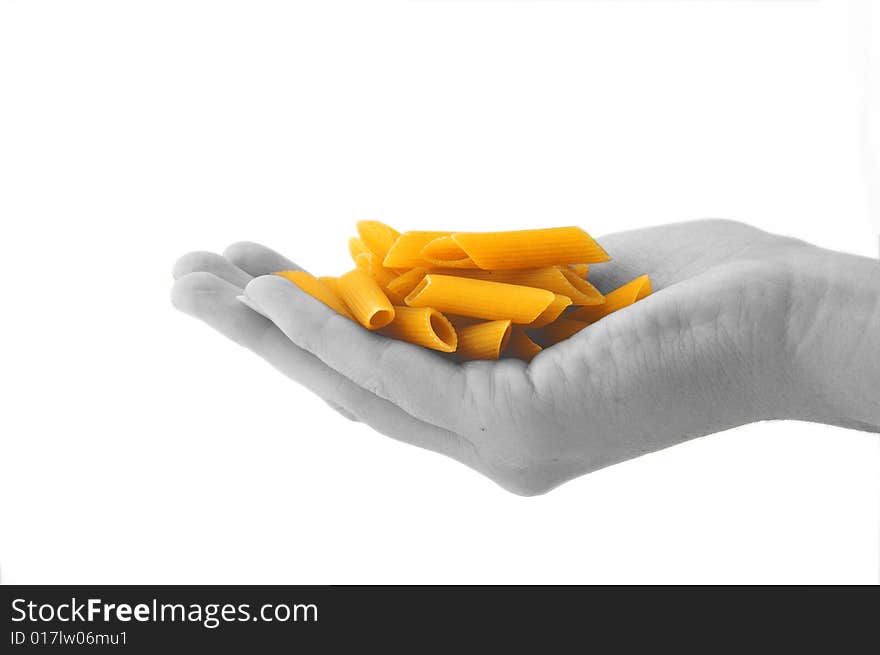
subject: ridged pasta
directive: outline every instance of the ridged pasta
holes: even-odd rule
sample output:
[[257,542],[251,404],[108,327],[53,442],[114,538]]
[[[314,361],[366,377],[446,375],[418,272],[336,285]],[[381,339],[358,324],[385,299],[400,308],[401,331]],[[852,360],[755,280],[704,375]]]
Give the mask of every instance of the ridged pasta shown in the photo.
[[375,330],[386,326],[394,319],[395,311],[391,303],[377,282],[366,272],[359,267],[339,277],[338,284],[341,297],[350,312],[359,323],[368,329]]
[[[388,294],[387,290],[389,283],[393,281],[397,276],[394,272],[381,265],[381,260],[372,252],[358,254],[355,261],[357,267],[365,271],[378,282],[380,287]],[[402,304],[403,300],[400,296],[398,304]]]
[[[610,257],[592,237],[577,226],[545,229],[478,233],[451,233],[451,242],[445,240],[439,244],[444,257],[452,261],[463,261],[469,258],[478,269],[497,270],[532,268],[566,264],[595,263],[609,261]],[[423,247],[423,253],[431,253],[433,246],[429,241]],[[459,247],[457,251],[450,245],[452,241]]]
[[471,360],[497,360],[506,346],[511,333],[511,320],[495,320],[475,324],[458,330],[458,347],[455,353],[461,358]]
[[444,236],[435,239],[427,243],[420,252],[420,258],[429,264],[436,267],[471,269],[477,269],[476,265],[470,257],[463,253],[462,249],[451,236]]
[[383,262],[384,267],[395,269],[405,269],[428,265],[420,256],[422,248],[433,240],[450,234],[448,232],[426,231],[413,231],[403,233],[394,241]]
[[428,273],[405,299],[407,305],[417,307],[433,307],[442,312],[493,320],[509,319],[515,323],[527,324],[535,320],[556,299],[556,294],[547,290],[467,278]]
[[546,326],[556,320],[566,308],[572,305],[571,299],[563,295],[555,294],[555,298],[541,314],[528,325],[532,328],[538,328]]
[[581,278],[573,271],[563,266],[552,266],[534,269],[508,270],[495,270],[491,271],[479,269],[472,270],[450,269],[439,269],[430,271],[433,273],[457,276],[545,289],[569,297],[574,305],[589,305],[600,304],[604,302],[604,297],[592,284]]
[[593,323],[610,314],[634,303],[653,293],[649,276],[643,275],[623,285],[605,296],[605,304],[581,308],[571,313],[566,317],[588,323]]
[[365,246],[368,249],[378,257],[380,262],[384,259],[392,245],[400,235],[398,231],[391,227],[379,221],[368,220],[358,222],[356,226],[361,241]]
[[325,283],[304,271],[279,271],[275,275],[285,278],[293,283],[306,293],[323,303],[338,313],[350,319],[354,320],[345,303],[338,293],[337,289]]
[[443,352],[454,352],[458,344],[457,332],[448,319],[441,313],[431,308],[413,308],[405,306],[394,306],[394,319],[379,331],[384,335]]
[[397,277],[388,284],[388,290],[405,298],[418,284],[427,272],[427,269],[421,268],[413,268]]
[[317,279],[328,287],[341,299],[338,286],[338,277],[332,276],[321,276],[317,278]]
[[524,360],[529,361],[542,351],[541,346],[534,342],[520,326],[512,326],[509,339],[503,354],[508,357],[512,357]]
[[351,237],[348,242],[349,251],[352,261],[356,263],[359,255],[371,252],[359,237]]
[[589,271],[589,264],[569,264],[569,268],[571,268],[580,278],[585,279],[587,278]]
[[598,289],[585,279],[579,276],[575,271],[563,266],[558,268],[562,275],[576,291],[572,299],[574,304],[581,306],[586,305],[595,305],[604,303],[604,297]]
[[[302,271],[281,271],[277,273],[342,315],[384,335],[438,351],[452,353],[462,360],[513,357],[529,361],[543,350],[574,335],[592,323],[651,294],[651,282],[646,274],[603,296],[587,279],[591,264],[609,261],[608,254],[582,229],[575,227],[495,232],[414,231],[402,233],[379,221],[370,220],[357,222],[357,235],[347,243],[356,268],[340,277],[314,277]],[[261,309],[242,296],[240,300],[261,314]]]

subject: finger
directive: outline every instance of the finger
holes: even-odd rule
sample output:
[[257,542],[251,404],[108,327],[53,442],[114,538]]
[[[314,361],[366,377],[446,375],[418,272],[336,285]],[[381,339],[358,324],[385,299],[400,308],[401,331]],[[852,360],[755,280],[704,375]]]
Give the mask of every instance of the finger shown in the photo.
[[344,416],[362,421],[380,432],[396,439],[446,455],[479,470],[480,462],[472,446],[452,432],[418,420],[387,401],[363,389],[321,362],[318,358],[296,346],[269,320],[252,311],[235,298],[241,291],[227,282],[209,273],[193,273],[176,280],[172,294],[172,302],[181,310],[203,321],[237,343],[253,351],[291,379],[311,390],[334,408],[342,408]]
[[474,432],[464,368],[430,350],[376,334],[337,314],[286,280],[275,275],[255,278],[245,289],[245,295],[259,306],[265,314],[293,341],[360,386],[393,403],[417,418],[461,434],[470,434]]
[[223,257],[213,252],[197,251],[186,254],[178,259],[173,268],[173,277],[177,279],[189,274],[197,272],[205,272],[210,273],[238,287],[243,289],[253,277]]
[[234,264],[254,277],[286,270],[303,270],[299,266],[282,255],[262,245],[251,242],[239,242],[231,245],[224,251],[224,257]]

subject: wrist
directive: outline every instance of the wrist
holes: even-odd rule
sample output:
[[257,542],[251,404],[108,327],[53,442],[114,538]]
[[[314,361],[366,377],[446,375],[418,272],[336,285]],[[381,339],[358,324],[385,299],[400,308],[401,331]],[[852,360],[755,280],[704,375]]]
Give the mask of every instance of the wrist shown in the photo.
[[794,417],[869,430],[880,430],[880,262],[862,257],[821,250],[816,256],[806,259],[798,268],[793,281],[792,301],[788,325],[788,337],[795,379],[798,390]]

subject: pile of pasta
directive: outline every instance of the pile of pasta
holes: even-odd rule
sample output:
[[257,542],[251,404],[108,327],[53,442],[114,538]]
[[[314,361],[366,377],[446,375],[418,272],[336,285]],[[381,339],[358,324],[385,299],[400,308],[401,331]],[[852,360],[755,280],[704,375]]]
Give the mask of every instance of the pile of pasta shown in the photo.
[[401,233],[379,221],[362,221],[357,224],[358,237],[349,239],[349,249],[356,268],[338,277],[315,277],[303,271],[275,272],[345,317],[379,333],[468,360],[491,360],[509,356],[529,361],[542,350],[568,338],[607,315],[651,294],[651,282],[646,274],[603,296],[587,279],[590,265],[609,261],[610,257],[592,237],[577,227],[482,233],[417,231]]

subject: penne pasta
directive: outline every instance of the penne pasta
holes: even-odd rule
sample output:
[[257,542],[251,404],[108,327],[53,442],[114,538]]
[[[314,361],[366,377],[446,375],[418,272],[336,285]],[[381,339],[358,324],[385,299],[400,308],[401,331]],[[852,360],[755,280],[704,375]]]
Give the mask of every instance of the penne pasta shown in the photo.
[[566,296],[555,293],[555,298],[541,314],[529,324],[529,328],[538,328],[543,327],[551,323],[557,319],[567,307],[571,306],[572,300]]
[[513,323],[528,324],[535,320],[556,298],[556,294],[544,289],[428,273],[405,299],[407,305],[415,307],[432,307],[442,312],[491,320],[499,320],[510,319]]
[[569,264],[569,268],[571,268],[580,278],[585,279],[587,278],[589,271],[589,264]]
[[649,276],[643,275],[623,285],[605,296],[605,304],[588,307],[583,307],[569,314],[567,318],[583,321],[587,323],[593,323],[613,312],[617,311],[638,301],[651,294],[652,290]]
[[392,245],[400,235],[398,231],[391,227],[379,221],[368,220],[358,222],[356,226],[360,240],[366,248],[378,257],[380,262],[384,259]]
[[359,237],[351,237],[348,242],[349,252],[352,259],[356,264],[359,255],[371,252]]
[[580,277],[572,270],[566,267],[560,267],[559,270],[562,275],[576,291],[572,298],[573,304],[580,305],[597,305],[605,302],[604,296],[589,282],[585,279]]
[[530,336],[543,347],[547,348],[566,339],[567,339],[588,326],[585,322],[564,317],[558,319],[552,323],[541,329],[530,332]]
[[353,320],[353,317],[335,287],[327,284],[304,271],[280,271],[273,274],[284,278],[293,283],[306,293],[323,303],[338,313],[348,318]]
[[410,293],[426,274],[427,269],[421,268],[413,268],[397,277],[388,284],[388,290],[394,293],[404,297]]
[[460,247],[451,236],[444,236],[435,239],[427,243],[420,252],[420,258],[431,265],[439,267],[471,269],[476,269],[477,267],[468,255],[464,253]]
[[357,268],[341,276],[338,280],[338,285],[341,297],[350,312],[359,323],[368,329],[375,330],[386,326],[392,321],[395,315],[395,311],[391,303],[375,279],[362,269]]
[[451,322],[441,313],[431,308],[413,308],[405,306],[394,306],[395,314],[393,321],[379,331],[384,335],[443,352],[454,352],[458,344],[457,333]]
[[365,271],[378,282],[383,291],[386,291],[389,283],[397,277],[395,273],[381,265],[381,261],[373,252],[366,252],[358,255],[355,260],[357,267]]
[[511,320],[495,320],[475,324],[458,330],[458,347],[456,353],[460,358],[468,359],[493,360],[498,359],[506,346],[511,334]]
[[[277,273],[342,315],[385,336],[442,352],[453,353],[460,359],[495,360],[502,356],[528,361],[547,348],[574,335],[588,325],[651,294],[651,282],[646,274],[603,296],[587,279],[591,264],[608,261],[608,254],[582,229],[575,227],[495,232],[410,231],[402,234],[383,222],[370,220],[357,222],[357,236],[348,240],[349,251],[356,267],[340,277],[314,277],[302,271],[281,271]],[[241,300],[259,312],[259,308],[242,296]]]
[[338,282],[338,278],[334,276],[322,276],[317,278],[320,281],[327,286],[333,291],[341,298],[339,293]]
[[503,355],[513,357],[527,361],[531,361],[534,357],[542,351],[542,348],[530,338],[522,328],[518,326],[512,326],[510,337]]
[[386,268],[405,269],[421,266],[428,264],[420,256],[421,251],[429,242],[440,237],[448,236],[450,232],[422,231],[412,231],[401,234],[393,243],[384,259],[383,264]]
[[449,269],[440,269],[431,272],[442,274],[506,283],[545,289],[570,297],[573,305],[592,305],[604,303],[604,296],[591,284],[585,280],[578,277],[574,272],[563,266],[552,266],[533,269],[509,270],[495,270],[491,271],[479,269],[471,270]]
[[610,257],[592,237],[577,226],[545,229],[479,233],[451,233],[451,241],[459,247],[455,251],[449,242],[443,242],[441,251],[444,257],[452,261],[462,261],[469,258],[477,268],[491,270],[534,268],[564,264],[593,263],[609,261]]

